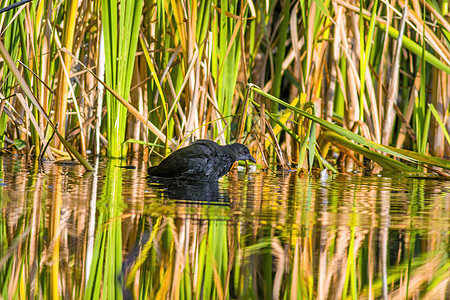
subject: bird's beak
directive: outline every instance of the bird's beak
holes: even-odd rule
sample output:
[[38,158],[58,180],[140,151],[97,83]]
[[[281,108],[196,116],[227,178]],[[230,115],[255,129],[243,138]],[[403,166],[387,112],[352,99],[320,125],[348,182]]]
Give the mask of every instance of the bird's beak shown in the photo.
[[252,157],[254,156],[249,155],[248,160],[249,160],[254,163],[256,163],[256,160]]

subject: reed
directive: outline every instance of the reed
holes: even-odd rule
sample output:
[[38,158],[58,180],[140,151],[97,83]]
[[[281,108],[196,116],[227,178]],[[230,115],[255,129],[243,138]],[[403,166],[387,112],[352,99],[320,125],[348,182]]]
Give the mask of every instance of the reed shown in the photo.
[[[162,151],[164,155],[190,139],[209,138],[225,143],[244,139],[254,152],[262,151],[269,155],[267,162],[309,170],[323,163],[327,156],[319,157],[325,144],[329,155],[334,152],[341,155],[346,171],[362,164],[362,158],[354,155],[356,148],[334,138],[330,146],[318,121],[306,121],[297,109],[314,113],[319,119],[337,123],[340,127],[354,132],[375,143],[439,157],[447,157],[450,147],[448,98],[448,75],[450,71],[450,53],[447,42],[450,25],[445,18],[446,6],[425,2],[398,3],[394,8],[379,0],[369,7],[339,0],[310,2],[304,1],[241,2],[129,1],[116,2],[96,1],[89,4],[69,0],[62,5],[48,0],[15,8],[1,15],[0,26],[6,48],[45,112],[61,133],[84,156],[101,142],[100,152],[112,157],[126,157],[129,146],[133,155],[147,155],[153,151]],[[42,144],[41,131],[48,139],[51,134],[46,119],[35,105],[30,102],[38,128],[22,126],[26,113],[15,94],[21,93],[16,80],[4,63],[0,66],[2,102],[0,106],[0,147],[11,147],[14,140],[23,140],[35,154],[40,154]],[[257,104],[246,102],[246,88],[249,83],[259,86],[261,91],[284,101],[276,103],[266,97],[253,99]],[[383,155],[392,153],[376,147],[374,151]],[[53,155],[62,155],[58,148],[52,148]],[[258,109],[263,101],[267,114]],[[153,145],[164,145],[166,150],[160,150]],[[286,107],[283,103],[291,104],[296,110]],[[100,47],[103,33],[104,48]],[[106,71],[103,83],[102,68]],[[60,147],[56,139],[52,145]]]
[[[137,46],[142,10],[143,6],[142,1],[122,1],[120,4],[120,13],[117,1],[102,1],[102,29],[104,33],[105,45],[105,82],[123,98],[128,101],[131,85],[135,60],[135,54]],[[106,93],[107,119],[108,151],[108,157],[126,157],[126,147],[122,147],[122,144],[125,140],[125,135],[127,120],[127,109],[109,93]]]
[[[25,29],[23,24],[25,20],[25,14],[23,13],[17,15],[12,11],[8,11],[3,15],[2,22],[9,24],[11,25],[4,29],[4,40],[5,46],[8,52],[13,54],[13,58],[18,65],[18,61],[28,61],[27,49],[19,46],[26,41],[25,33]],[[15,112],[10,98],[14,93],[14,88],[16,84],[14,77],[9,72],[3,72],[3,75],[1,88],[2,98],[6,98],[2,102],[1,106],[2,106],[0,118],[0,143],[2,148],[6,145],[4,144],[7,124]],[[36,130],[30,124],[19,117],[15,124],[22,124],[20,132],[25,132],[30,129],[32,143],[38,152],[40,148],[39,137]],[[31,78],[27,72],[24,76],[25,81],[29,84],[31,83]],[[34,117],[37,117],[37,110],[33,108]],[[18,137],[19,139],[23,139],[24,134]],[[10,124],[15,128],[20,126]],[[9,111],[9,118],[5,111]]]

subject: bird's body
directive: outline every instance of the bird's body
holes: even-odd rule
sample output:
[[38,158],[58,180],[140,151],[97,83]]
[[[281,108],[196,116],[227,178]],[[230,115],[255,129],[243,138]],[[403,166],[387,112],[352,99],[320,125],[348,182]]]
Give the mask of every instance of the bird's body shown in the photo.
[[221,146],[214,142],[209,140],[200,140],[188,146],[175,151],[162,161],[159,165],[148,168],[147,172],[150,177],[167,178],[175,178],[184,180],[199,181],[205,181],[209,182],[216,181],[227,173],[230,169],[235,161],[242,160],[248,160],[255,162],[254,158],[250,154],[248,148],[244,145],[237,143],[229,145]]

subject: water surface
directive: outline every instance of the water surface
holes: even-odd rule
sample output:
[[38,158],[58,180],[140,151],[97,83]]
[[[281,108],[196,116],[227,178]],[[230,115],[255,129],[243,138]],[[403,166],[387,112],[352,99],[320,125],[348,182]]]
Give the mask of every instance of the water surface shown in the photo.
[[88,173],[79,165],[46,163],[42,166],[19,157],[0,157],[0,238],[1,242],[0,263],[1,297],[6,298],[37,298],[60,297],[71,299],[111,299],[116,298],[163,299],[338,299],[350,297],[355,299],[408,298],[449,299],[450,291],[449,229],[450,221],[450,182],[402,177],[335,175],[322,180],[319,176],[300,177],[294,172],[276,174],[259,171],[253,173],[233,172],[221,179],[218,184],[190,184],[183,182],[148,182],[145,175],[146,164],[138,161],[94,160],[96,172]]

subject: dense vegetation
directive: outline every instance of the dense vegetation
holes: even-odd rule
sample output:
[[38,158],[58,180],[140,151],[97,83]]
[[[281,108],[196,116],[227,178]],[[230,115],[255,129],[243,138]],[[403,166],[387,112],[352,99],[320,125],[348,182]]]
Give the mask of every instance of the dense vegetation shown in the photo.
[[[84,156],[90,152],[123,158],[128,154],[146,156],[155,149],[163,155],[192,139],[209,138],[224,143],[245,141],[265,167],[275,161],[286,166],[298,165],[306,169],[318,161],[319,165],[333,169],[335,152],[348,168],[363,167],[371,171],[373,167],[356,154],[362,154],[385,169],[411,171],[411,167],[389,159],[386,154],[447,168],[449,163],[398,151],[405,149],[442,158],[449,153],[448,118],[448,75],[450,71],[449,23],[444,17],[448,11],[447,3],[410,1],[406,6],[401,0],[395,8],[380,1],[357,3],[335,1],[162,1],[46,1],[32,2],[1,14],[0,23],[3,61],[0,66],[1,92],[0,147],[9,152],[13,147],[37,155],[43,151],[56,126],[61,136],[51,140],[46,156],[66,156],[77,151],[68,147],[72,145]],[[62,136],[66,139],[66,147],[61,144]],[[10,2],[2,0],[2,7]]]
[[[224,144],[239,141],[247,144],[264,169],[276,163],[305,170],[315,167],[337,170],[424,172],[431,166],[444,177],[450,163],[442,158],[449,155],[449,95],[450,51],[447,1],[397,1],[394,8],[386,1],[346,2],[339,0],[282,1],[68,0],[39,0],[0,13],[0,154],[15,152],[52,160],[73,155],[92,173],[74,165],[42,164],[37,160],[0,155],[0,296],[6,298],[120,299],[127,296],[142,299],[221,299],[240,298],[324,299],[328,298],[445,299],[449,280],[448,213],[450,205],[448,181],[424,180],[414,178],[349,176],[342,174],[320,181],[288,171],[283,177],[261,172],[247,177],[233,172],[219,183],[230,199],[225,203],[181,202],[163,197],[145,178],[147,162],[93,158],[95,169],[84,159],[91,153],[113,157],[164,155],[194,139],[209,138]],[[0,0],[1,8],[12,2]]]

